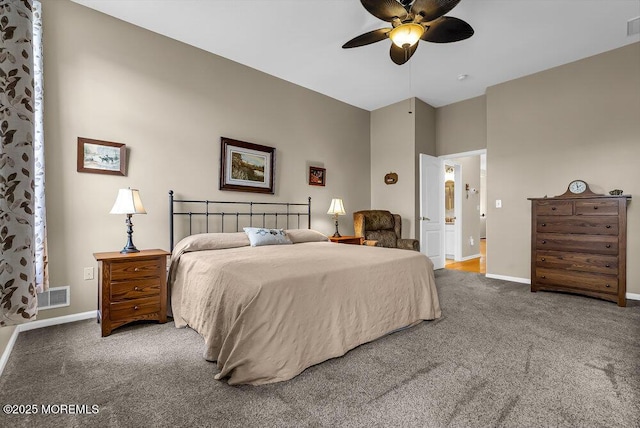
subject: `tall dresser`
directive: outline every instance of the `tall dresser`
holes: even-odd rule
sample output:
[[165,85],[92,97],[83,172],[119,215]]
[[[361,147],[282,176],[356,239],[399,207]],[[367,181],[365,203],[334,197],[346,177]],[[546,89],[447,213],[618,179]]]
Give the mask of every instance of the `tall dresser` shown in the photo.
[[628,195],[609,196],[596,194],[590,191],[587,184],[580,179],[571,183],[566,193],[557,197],[545,198],[529,198],[532,202],[531,277],[531,292],[541,290],[571,292],[616,302],[620,306],[626,306],[626,255],[627,203],[632,197]]

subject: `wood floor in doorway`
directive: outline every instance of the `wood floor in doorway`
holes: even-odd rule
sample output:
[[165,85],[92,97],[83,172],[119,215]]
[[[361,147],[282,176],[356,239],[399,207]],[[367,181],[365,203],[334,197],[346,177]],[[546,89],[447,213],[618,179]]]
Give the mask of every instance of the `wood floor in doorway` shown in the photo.
[[447,259],[445,263],[445,268],[450,269],[477,273],[486,274],[486,239],[480,239],[480,256],[481,257],[461,262],[456,262],[452,260]]

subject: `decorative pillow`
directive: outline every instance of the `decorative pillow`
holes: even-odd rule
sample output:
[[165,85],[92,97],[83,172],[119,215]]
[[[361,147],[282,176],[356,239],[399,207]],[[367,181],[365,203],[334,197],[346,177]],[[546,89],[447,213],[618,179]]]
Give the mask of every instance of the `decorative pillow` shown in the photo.
[[294,244],[300,243],[311,242],[316,242],[329,241],[328,237],[320,232],[310,229],[289,229],[285,231],[287,235]]
[[286,234],[283,229],[270,229],[264,228],[244,227],[243,229],[248,237],[252,247],[270,245],[292,244],[292,242]]

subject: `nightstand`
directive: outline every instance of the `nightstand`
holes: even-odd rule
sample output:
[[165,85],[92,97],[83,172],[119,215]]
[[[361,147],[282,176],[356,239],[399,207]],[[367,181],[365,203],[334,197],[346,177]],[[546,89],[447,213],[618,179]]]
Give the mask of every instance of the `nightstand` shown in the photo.
[[131,322],[139,320],[155,320],[164,324],[167,320],[167,281],[166,260],[170,253],[159,249],[152,249],[133,253],[123,254],[119,252],[112,252],[94,253],[94,257],[99,263],[98,300],[98,318],[102,328],[102,337],[108,336],[116,328]]
[[360,237],[352,236],[343,236],[339,237],[329,237],[330,241],[336,243],[350,244],[357,245],[362,245],[364,238]]

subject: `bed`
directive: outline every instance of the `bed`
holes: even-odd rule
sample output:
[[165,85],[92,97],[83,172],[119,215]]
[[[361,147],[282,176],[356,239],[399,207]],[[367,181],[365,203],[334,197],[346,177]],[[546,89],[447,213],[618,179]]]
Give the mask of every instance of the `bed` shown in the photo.
[[[314,230],[293,228],[283,231],[292,244],[251,246],[246,232],[197,233],[182,239],[173,250],[169,278],[171,307],[176,327],[190,327],[202,336],[205,342],[204,359],[216,362],[220,371],[215,377],[231,384],[264,384],[291,379],[309,367],[331,358],[342,356],[351,349],[402,328],[441,317],[431,261],[421,253],[385,248],[330,243],[326,236]],[[310,200],[308,210],[310,223]]]

